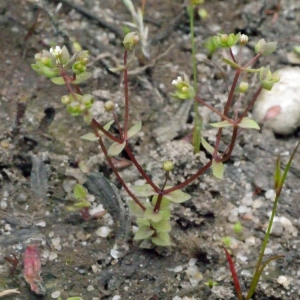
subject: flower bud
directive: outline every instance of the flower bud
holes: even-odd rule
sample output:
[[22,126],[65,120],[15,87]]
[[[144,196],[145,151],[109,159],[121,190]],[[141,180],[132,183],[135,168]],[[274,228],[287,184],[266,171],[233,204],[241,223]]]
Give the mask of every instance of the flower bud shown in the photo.
[[176,92],[172,94],[171,95],[176,98],[178,98],[182,100],[188,99],[192,99],[195,95],[195,91],[193,87],[192,87],[188,78],[186,74],[185,73],[182,80],[182,77],[178,76],[177,79],[173,80],[172,83],[176,88]]
[[70,99],[69,95],[65,95],[63,96],[62,96],[61,100],[62,104],[67,105],[71,103],[71,99]]
[[113,111],[115,107],[115,104],[111,101],[107,101],[104,106],[105,110],[108,112]]
[[76,59],[76,61],[80,62],[82,65],[86,66],[89,61],[89,51],[85,50],[83,51],[81,51],[78,55]]
[[83,103],[79,105],[78,108],[78,112],[81,113],[82,113],[88,109],[86,107]]
[[235,35],[235,34],[232,33],[228,35],[226,34],[220,34],[216,36],[213,37],[214,42],[216,45],[217,46],[223,48],[229,48],[235,45],[240,39],[241,34],[239,33]]
[[247,44],[247,43],[249,39],[247,35],[243,34],[240,36],[240,44],[243,45]]
[[79,108],[80,104],[78,102],[74,101],[70,103],[67,107],[67,109],[68,113],[69,113],[73,116],[77,116],[81,114],[79,113],[81,113]]
[[169,160],[170,161],[164,161],[163,163],[163,167],[162,167],[164,171],[169,172],[173,170],[174,166],[173,162]]
[[244,93],[248,90],[249,86],[250,85],[246,82],[242,81],[239,86],[239,89],[240,93]]
[[85,72],[86,70],[86,66],[81,63],[80,61],[77,61],[73,64],[72,69],[75,74],[79,74]]
[[139,35],[135,32],[131,32],[127,34],[126,35],[123,41],[123,43],[124,47],[128,50],[132,50],[139,41]]
[[198,14],[199,16],[202,20],[206,20],[207,19],[209,15],[206,9],[202,8],[198,10]]
[[223,34],[220,36],[220,40],[222,43],[226,43],[228,40],[228,35],[227,34]]
[[94,98],[93,96],[89,94],[86,94],[82,97],[81,102],[85,107],[85,109],[90,109],[92,106],[94,102]]

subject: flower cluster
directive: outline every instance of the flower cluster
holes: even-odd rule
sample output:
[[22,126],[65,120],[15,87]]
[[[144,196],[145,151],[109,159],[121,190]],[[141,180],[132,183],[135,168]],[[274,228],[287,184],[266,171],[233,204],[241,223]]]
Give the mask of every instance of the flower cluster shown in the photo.
[[92,106],[94,102],[94,98],[92,95],[88,94],[82,95],[74,93],[75,94],[71,94],[62,96],[61,101],[63,104],[67,106],[67,111],[73,116],[77,116],[88,111]]
[[195,91],[193,87],[192,87],[188,78],[186,74],[184,72],[183,76],[183,80],[179,75],[175,80],[172,81],[172,85],[174,85],[176,89],[175,93],[171,94],[174,97],[182,100],[189,99],[193,99],[195,95]]
[[214,40],[215,45],[221,48],[230,48],[235,45],[239,40],[240,42],[241,35],[240,33],[236,34],[236,35],[232,33],[228,35],[226,34],[218,34],[218,35],[213,37],[213,42]]
[[269,66],[265,67],[262,67],[260,70],[260,82],[262,87],[267,90],[270,91],[275,83],[277,83],[280,79],[280,78],[277,72],[273,73],[273,75],[271,71]]

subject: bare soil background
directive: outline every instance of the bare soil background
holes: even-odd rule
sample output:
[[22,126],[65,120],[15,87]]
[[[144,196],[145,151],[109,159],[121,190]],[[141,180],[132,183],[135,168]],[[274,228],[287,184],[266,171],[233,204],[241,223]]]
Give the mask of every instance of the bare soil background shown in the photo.
[[[129,14],[120,0],[100,1],[93,0],[61,1],[62,8],[56,12],[59,1],[44,1],[42,5],[23,0],[0,1],[0,64],[1,68],[0,91],[0,120],[2,131],[0,137],[0,196],[0,291],[17,287],[21,293],[3,299],[53,299],[52,292],[59,291],[63,300],[71,296],[80,296],[84,299],[133,299],[137,300],[198,299],[236,299],[233,285],[222,246],[222,238],[230,236],[232,241],[231,250],[245,291],[248,287],[272,206],[273,173],[277,156],[281,155],[284,166],[298,139],[297,135],[276,138],[271,131],[246,131],[240,136],[232,157],[226,164],[225,180],[218,181],[208,172],[188,187],[186,191],[192,195],[192,200],[174,207],[172,221],[172,238],[174,245],[169,249],[142,249],[133,241],[130,231],[123,232],[118,225],[122,219],[126,220],[126,194],[121,190],[125,207],[111,210],[109,203],[95,192],[95,204],[102,203],[111,216],[85,222],[78,213],[66,211],[67,195],[62,184],[76,176],[79,161],[87,161],[92,174],[101,173],[119,187],[96,144],[83,141],[78,137],[90,131],[80,118],[75,119],[68,115],[59,100],[66,90],[37,75],[29,65],[34,62],[34,54],[50,47],[51,43],[71,47],[75,40],[91,53],[92,61],[90,66],[93,76],[83,87],[83,92],[92,93],[96,96],[97,119],[105,124],[109,119],[103,108],[103,103],[109,99],[118,103],[121,113],[123,105],[121,77],[108,71],[108,67],[113,67],[122,60],[122,29],[124,21],[131,21]],[[130,81],[131,120],[143,120],[143,132],[132,143],[137,158],[154,178],[163,175],[160,169],[163,159],[174,159],[176,166],[172,179],[175,184],[194,173],[206,157],[204,152],[194,158],[191,145],[183,139],[192,129],[192,112],[189,105],[168,97],[172,89],[171,81],[183,72],[191,76],[191,51],[188,16],[183,1],[159,0],[147,0],[145,19],[149,30],[151,60],[147,61],[135,61]],[[198,64],[199,95],[220,109],[224,104],[227,89],[223,74],[215,65],[204,59],[206,52],[202,45],[206,38],[221,31],[229,33],[240,31],[249,35],[250,41],[245,53],[246,59],[254,55],[253,46],[261,38],[271,41],[281,40],[275,54],[260,60],[261,65],[270,64],[273,70],[289,65],[287,55],[295,44],[290,39],[299,39],[300,5],[296,0],[282,0],[278,16],[266,13],[275,10],[278,1],[207,1],[204,5],[210,16],[205,22],[197,19],[195,24]],[[270,264],[263,275],[254,299],[300,299],[300,240],[298,234],[300,224],[299,189],[300,157],[297,154],[282,195],[272,235],[266,255],[283,254],[284,258]],[[22,257],[27,244],[38,244],[42,260],[42,275],[47,293],[43,297],[32,293],[22,274]],[[28,98],[28,105],[20,132],[14,136],[13,131],[17,108],[16,102],[23,97]],[[33,182],[33,165],[37,160],[47,172],[47,187],[42,187]],[[127,182],[134,184],[141,179],[131,166],[121,171]],[[12,275],[9,270],[10,266],[4,257],[14,254],[19,258],[19,264]],[[96,231],[105,224],[113,229],[108,238],[101,238]],[[195,275],[189,275],[185,272],[191,258],[197,258]],[[213,141],[214,131],[205,125],[203,134],[209,141]],[[241,234],[235,234],[232,226],[239,220],[244,228]],[[232,72],[222,65],[226,80],[230,83]],[[218,283],[212,290],[204,284],[210,279]],[[220,65],[220,57],[217,53],[211,60]],[[117,257],[111,251],[116,243],[119,247]],[[209,122],[216,120],[212,114],[206,114]],[[225,131],[224,146],[230,136]],[[191,279],[200,281],[194,287],[191,283]],[[182,271],[174,272],[177,266],[182,266]],[[140,1],[133,1],[138,8]]]

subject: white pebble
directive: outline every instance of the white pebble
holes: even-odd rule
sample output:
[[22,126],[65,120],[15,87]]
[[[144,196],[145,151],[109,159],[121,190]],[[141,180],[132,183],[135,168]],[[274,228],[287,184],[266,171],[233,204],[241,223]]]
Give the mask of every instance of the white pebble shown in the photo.
[[98,229],[96,232],[97,235],[104,238],[107,237],[112,230],[108,227],[107,226],[103,226],[99,228]]
[[51,252],[49,256],[49,260],[51,261],[55,260],[58,256],[57,253],[53,252]]
[[299,88],[300,76],[300,68],[288,67],[278,71],[281,80],[274,85],[271,91],[263,90],[260,94],[254,106],[253,113],[253,118],[259,123],[264,124],[265,127],[271,129],[273,132],[284,135],[293,133],[300,124],[300,92]]
[[188,264],[190,265],[188,266],[194,266],[196,264],[197,260],[196,258],[192,258],[190,259]]
[[278,283],[282,285],[286,288],[289,286],[292,280],[293,279],[286,276],[282,276],[284,275],[280,276],[279,276],[277,280]]
[[114,249],[111,249],[110,254],[114,259],[118,259],[120,254],[118,250]]
[[258,209],[259,208],[263,205],[263,202],[260,196],[259,198],[253,201],[252,206],[254,209]]
[[93,285],[88,285],[87,290],[88,291],[93,291],[94,289]]
[[57,238],[52,238],[51,240],[53,245],[56,250],[60,251],[62,248],[61,243],[60,245],[61,241],[61,238],[59,237],[55,237]]
[[42,227],[46,227],[46,222],[44,221],[40,221],[36,223],[36,226]]
[[276,192],[272,189],[268,189],[270,190],[266,191],[265,196],[265,198],[270,200],[273,201],[274,201],[276,196]]
[[186,271],[186,273],[192,286],[197,286],[199,282],[203,279],[203,276],[199,271],[197,266],[193,265],[194,266],[189,266]]
[[51,296],[53,299],[57,299],[60,295],[61,294],[60,291],[56,291],[52,293]]

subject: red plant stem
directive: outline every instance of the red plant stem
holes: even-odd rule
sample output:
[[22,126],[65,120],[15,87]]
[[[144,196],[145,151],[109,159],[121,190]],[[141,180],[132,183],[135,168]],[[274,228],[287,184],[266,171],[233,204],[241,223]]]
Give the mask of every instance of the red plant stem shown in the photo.
[[211,159],[208,163],[197,172],[185,181],[171,188],[165,190],[159,193],[161,193],[164,195],[168,194],[176,190],[182,189],[199,177],[202,174],[211,167],[212,163],[212,161]]
[[155,185],[151,179],[143,169],[136,159],[127,143],[124,149],[132,162],[140,173],[141,175],[146,181],[155,191],[156,193],[160,193],[160,189]]
[[[155,207],[154,206],[154,211],[157,212],[158,212],[162,201],[163,195],[164,194],[159,194],[157,200]],[[167,183],[167,182],[169,178],[169,172],[165,172],[167,173],[164,175],[166,175],[164,183],[161,189],[161,192],[163,192]]]
[[96,127],[102,132],[110,139],[114,141],[119,143],[123,143],[123,140],[120,139],[112,135],[109,131],[105,130],[101,124],[99,124],[93,117],[91,124],[92,128],[94,126]]
[[127,140],[127,136],[129,119],[129,94],[128,83],[128,79],[127,60],[127,54],[128,54],[127,50],[125,50],[124,55],[124,65],[125,69],[123,73],[124,77],[124,86],[125,100],[124,119],[124,140]]
[[123,136],[123,134],[122,129],[119,121],[117,116],[115,112],[113,110],[112,115],[113,113],[114,120],[118,128],[119,133],[121,140]]
[[61,76],[62,76],[69,91],[73,97],[74,99],[78,101],[77,97],[70,84],[71,81],[72,83],[73,79],[71,78],[70,77],[67,73],[66,74],[64,70],[61,71]]
[[225,247],[223,246],[229,266],[233,280],[235,288],[238,298],[238,300],[242,300],[243,299],[242,294],[241,288],[239,282],[239,281],[235,267],[232,259],[229,253]]
[[246,117],[246,116],[249,111],[253,106],[255,102],[257,99],[257,98],[262,90],[262,87],[260,86],[254,95],[250,103],[249,103],[247,107],[239,119],[238,122],[242,121],[243,118]]
[[244,69],[248,67],[258,60],[258,59],[261,55],[261,53],[257,53],[259,54],[255,54],[257,55],[255,56],[247,63],[243,66],[242,65],[242,69]]
[[93,129],[94,133],[98,138],[98,141],[101,148],[109,164],[117,178],[123,187],[129,195],[144,212],[146,209],[145,207],[139,200],[130,190],[123,179],[122,178],[112,162],[111,158],[108,156],[106,148],[104,144],[100,135],[99,134],[97,129],[98,129],[94,122],[92,122],[91,125]]
[[215,158],[217,155],[217,153],[219,149],[219,145],[221,140],[222,134],[222,128],[219,128],[219,129],[217,133],[215,145],[213,156]]
[[227,116],[230,108],[232,104],[234,91],[235,91],[238,79],[241,73],[241,70],[237,69],[235,73],[235,74],[231,87],[230,91],[228,95],[228,97],[224,110],[224,115]]
[[226,155],[222,156],[222,158],[221,159],[215,158],[216,162],[223,162],[229,159],[231,155],[234,148],[238,132],[238,128],[239,129],[237,125],[235,127],[234,125],[233,132],[231,142],[230,141],[228,152],[227,151]]
[[238,63],[237,62],[234,55],[232,51],[232,48],[229,49],[230,55],[231,57],[234,62],[234,63]]
[[230,123],[232,123],[232,120],[230,118],[223,114],[212,106],[197,96],[195,96],[194,100],[195,100],[201,104],[207,107],[214,112],[219,115],[222,119],[226,120]]

